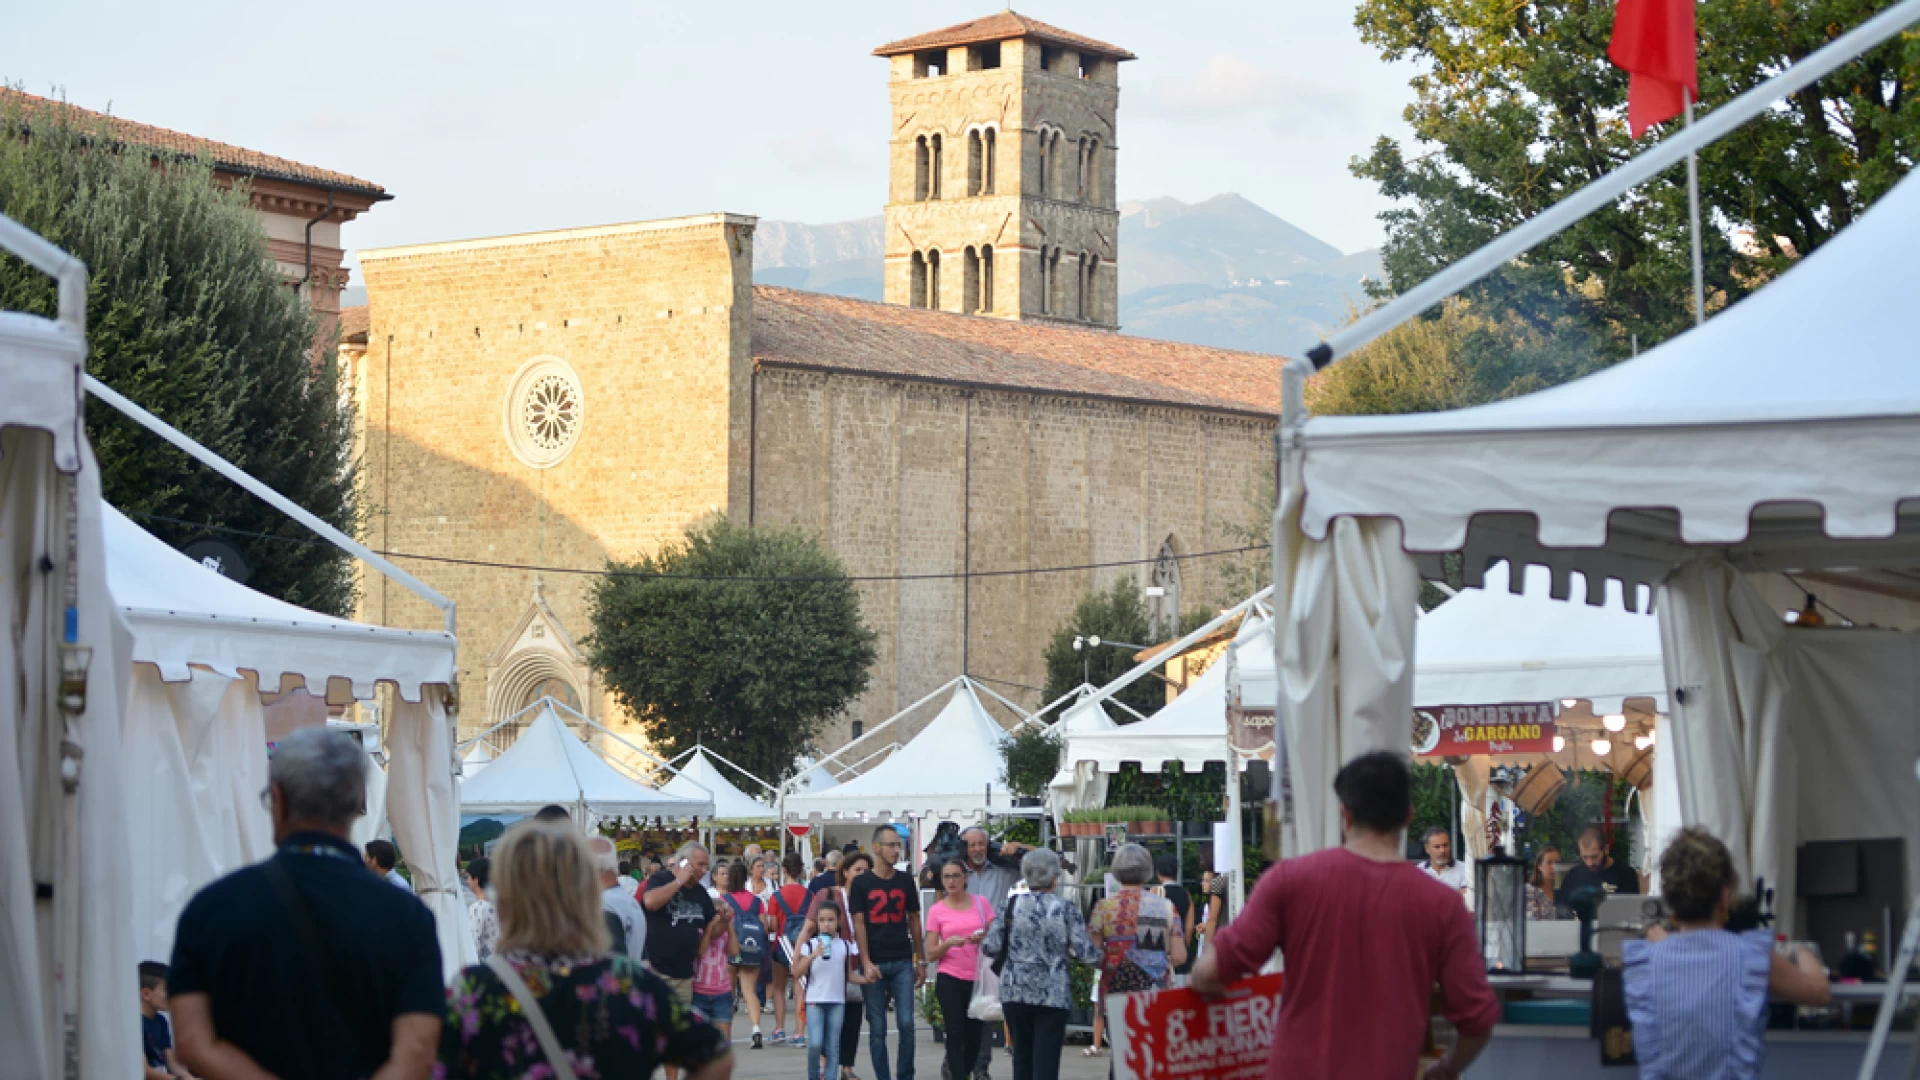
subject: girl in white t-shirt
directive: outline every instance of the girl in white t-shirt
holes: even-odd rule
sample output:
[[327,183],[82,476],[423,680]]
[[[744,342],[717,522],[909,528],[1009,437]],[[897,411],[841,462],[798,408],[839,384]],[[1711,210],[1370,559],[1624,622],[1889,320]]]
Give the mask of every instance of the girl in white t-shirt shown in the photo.
[[858,967],[850,965],[849,960],[858,954],[857,943],[839,937],[842,912],[837,903],[826,899],[818,905],[814,915],[818,935],[802,944],[792,967],[793,977],[805,979],[805,1001],[807,1006],[808,1080],[820,1080],[823,1054],[827,1078],[837,1077],[842,1063],[838,1061],[841,1029],[844,1018],[848,983],[863,984],[867,981]]

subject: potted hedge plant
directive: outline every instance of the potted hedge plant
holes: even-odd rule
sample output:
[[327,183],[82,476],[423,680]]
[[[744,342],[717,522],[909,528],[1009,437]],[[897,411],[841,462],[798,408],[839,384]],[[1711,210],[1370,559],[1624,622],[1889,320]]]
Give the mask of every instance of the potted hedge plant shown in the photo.
[[933,1032],[933,1042],[944,1043],[944,1029],[943,1016],[939,1002],[934,992],[933,982],[929,981],[919,992],[918,1012],[921,1018],[927,1022]]

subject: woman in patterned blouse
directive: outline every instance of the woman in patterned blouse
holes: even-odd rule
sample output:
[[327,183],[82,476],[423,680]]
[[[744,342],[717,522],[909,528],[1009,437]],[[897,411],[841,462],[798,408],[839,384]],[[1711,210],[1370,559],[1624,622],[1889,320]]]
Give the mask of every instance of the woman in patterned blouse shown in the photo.
[[1014,1080],[1057,1077],[1070,1002],[1069,957],[1092,966],[1100,956],[1089,937],[1085,923],[1076,904],[1053,893],[1061,867],[1057,853],[1035,848],[1022,857],[1021,872],[1030,893],[1011,895],[997,914],[980,949],[990,961],[1005,957],[999,988],[1004,1017],[1010,1030]]
[[[496,949],[537,998],[577,1080],[652,1075],[660,1065],[678,1066],[693,1080],[723,1080],[732,1074],[732,1059],[722,1034],[677,998],[664,982],[624,955],[611,955],[592,854],[570,823],[529,820],[513,825],[496,848],[492,873],[499,924]],[[556,1075],[518,1001],[487,965],[462,970],[451,987],[434,1080],[533,1080]]]
[[1094,945],[1102,951],[1100,995],[1135,993],[1171,987],[1173,968],[1185,962],[1186,952],[1180,916],[1166,898],[1145,892],[1144,886],[1155,877],[1152,857],[1142,845],[1129,843],[1119,848],[1112,859],[1111,872],[1121,888],[1095,905],[1088,933]]

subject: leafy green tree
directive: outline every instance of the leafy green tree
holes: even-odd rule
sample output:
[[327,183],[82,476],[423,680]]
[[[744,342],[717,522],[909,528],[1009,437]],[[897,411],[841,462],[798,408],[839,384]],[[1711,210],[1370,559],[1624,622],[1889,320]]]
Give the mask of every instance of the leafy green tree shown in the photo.
[[[1363,38],[1387,59],[1414,61],[1413,148],[1383,137],[1354,170],[1401,204],[1384,215],[1386,292],[1403,291],[1626,161],[1639,148],[1625,126],[1626,76],[1607,60],[1615,0],[1542,0],[1504,4],[1478,0],[1361,0],[1355,20]],[[1920,105],[1911,89],[1920,61],[1920,38],[1910,34],[1871,52],[1700,153],[1706,274],[1711,303],[1729,303],[1840,231],[1907,172],[1920,138]],[[1681,332],[1693,320],[1684,168],[1677,167],[1582,220],[1463,294],[1481,310],[1517,320],[1531,333],[1507,339],[1509,372],[1554,384]],[[1886,6],[1883,0],[1701,0],[1699,71],[1704,109],[1728,101]],[[1475,400],[1503,394],[1511,379],[1492,371],[1475,373]],[[1750,254],[1735,248],[1733,234],[1751,237]],[[1570,330],[1584,340],[1565,348]]]
[[1061,739],[1054,728],[1027,726],[1011,736],[1001,747],[1003,766],[1002,778],[1012,795],[1029,798],[1044,796],[1048,785],[1060,767]]
[[683,539],[633,563],[610,563],[611,575],[600,579],[592,596],[587,654],[621,704],[637,718],[657,751],[670,757],[701,742],[771,783],[787,777],[827,721],[867,688],[877,637],[861,620],[858,594],[838,559],[813,537],[800,531],[749,527],[719,516],[689,528]]
[[[1136,666],[1133,649],[1109,646],[1103,642],[1117,642],[1142,645],[1149,644],[1149,616],[1140,585],[1130,577],[1119,577],[1106,590],[1089,592],[1080,600],[1070,618],[1056,630],[1044,654],[1047,674],[1044,697],[1050,703],[1080,685],[1084,678],[1094,686],[1102,686]],[[1146,716],[1165,704],[1165,684],[1150,675],[1127,687],[1114,697]],[[1098,636],[1104,644],[1097,647],[1073,648],[1074,639]]]
[[[349,407],[343,400],[330,354],[315,368],[315,323],[306,305],[277,279],[260,223],[243,188],[221,190],[208,163],[112,143],[104,128],[86,127],[62,104],[25,117],[13,106],[0,114],[0,210],[84,261],[89,269],[87,368],[91,374],[335,526],[352,532],[356,510]],[[99,460],[104,497],[169,543],[185,544],[206,530],[156,520],[155,516],[238,530],[224,535],[254,568],[249,586],[305,607],[346,615],[353,600],[351,564],[344,554],[251,495],[103,406],[87,410],[88,435]],[[10,256],[0,257],[0,309],[51,315],[58,309],[53,283]]]

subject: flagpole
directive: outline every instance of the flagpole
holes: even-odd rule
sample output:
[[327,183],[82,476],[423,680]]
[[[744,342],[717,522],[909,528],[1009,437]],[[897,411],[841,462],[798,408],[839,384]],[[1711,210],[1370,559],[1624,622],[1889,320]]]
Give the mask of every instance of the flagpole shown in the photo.
[[[1697,152],[1690,150],[1687,157],[1687,175],[1690,210],[1692,275],[1693,283],[1695,324],[1699,327],[1704,321],[1704,282],[1701,215],[1698,174]],[[1693,121],[1693,100],[1690,87],[1682,86],[1685,122],[1686,128],[1691,128]]]

